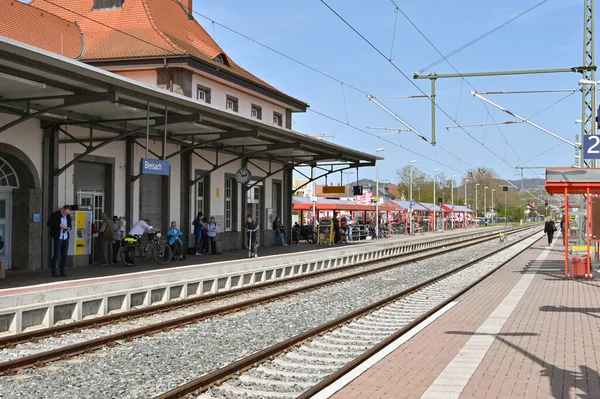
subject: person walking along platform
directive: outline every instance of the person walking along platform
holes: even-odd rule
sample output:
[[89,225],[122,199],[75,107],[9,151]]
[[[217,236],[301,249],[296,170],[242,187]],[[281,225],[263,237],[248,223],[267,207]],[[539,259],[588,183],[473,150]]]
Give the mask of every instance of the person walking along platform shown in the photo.
[[546,219],[545,225],[544,227],[544,231],[547,235],[548,241],[548,247],[552,244],[554,232],[557,230],[554,222],[550,216],[549,215]]
[[[65,205],[60,209],[52,213],[46,225],[50,228],[50,235],[53,240],[53,255],[51,263],[52,267],[52,277],[66,277],[65,267],[68,250],[71,227],[70,206]],[[60,275],[57,269],[58,260],[60,255]]]

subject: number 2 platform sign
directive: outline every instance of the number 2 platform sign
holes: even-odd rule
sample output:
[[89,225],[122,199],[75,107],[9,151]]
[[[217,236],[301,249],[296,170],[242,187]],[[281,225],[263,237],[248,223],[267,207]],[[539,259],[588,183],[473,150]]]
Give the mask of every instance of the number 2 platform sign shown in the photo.
[[584,153],[584,159],[600,159],[600,135],[584,135],[583,145]]

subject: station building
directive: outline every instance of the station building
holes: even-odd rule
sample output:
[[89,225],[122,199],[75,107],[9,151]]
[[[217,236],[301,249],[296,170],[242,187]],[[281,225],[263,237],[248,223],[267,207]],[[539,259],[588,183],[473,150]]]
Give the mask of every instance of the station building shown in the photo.
[[[96,225],[102,212],[124,217],[127,229],[137,220],[148,217],[154,225],[166,230],[170,221],[177,221],[191,244],[191,221],[197,212],[215,217],[221,228],[220,237],[225,250],[242,248],[244,237],[242,225],[248,213],[262,224],[261,245],[275,244],[275,233],[270,231],[272,220],[279,215],[290,230],[293,192],[293,174],[296,167],[309,166],[314,170],[307,182],[348,169],[375,165],[375,156],[328,143],[291,130],[293,114],[306,111],[308,104],[280,91],[236,64],[193,18],[192,0],[34,0],[29,4],[4,0],[0,2],[0,238],[0,255],[8,268],[32,270],[47,267],[51,247],[45,223],[50,213],[66,203],[91,207]],[[169,171],[165,174],[147,173],[162,168]]]

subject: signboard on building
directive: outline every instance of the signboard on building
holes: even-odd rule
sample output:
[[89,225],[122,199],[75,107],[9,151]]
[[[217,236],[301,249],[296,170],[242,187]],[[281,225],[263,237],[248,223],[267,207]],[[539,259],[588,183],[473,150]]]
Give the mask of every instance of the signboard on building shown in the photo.
[[344,195],[346,192],[346,187],[344,186],[323,186],[322,189],[322,193],[325,194],[340,194]]
[[355,202],[360,205],[371,205],[373,196],[373,193],[369,192],[367,192],[362,195],[356,196],[355,198]]
[[140,162],[140,174],[150,174],[166,176],[170,176],[170,166],[169,161],[144,158],[142,158]]

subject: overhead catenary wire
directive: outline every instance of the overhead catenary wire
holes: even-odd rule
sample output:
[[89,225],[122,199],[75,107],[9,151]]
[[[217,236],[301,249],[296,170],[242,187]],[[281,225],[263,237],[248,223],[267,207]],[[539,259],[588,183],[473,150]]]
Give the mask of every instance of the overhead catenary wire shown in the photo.
[[[416,30],[457,74],[460,75],[464,82],[465,82],[475,91],[477,91],[475,87],[463,76],[460,73],[454,65],[443,54],[423,32],[412,20],[409,16],[401,10],[395,0],[390,0],[395,6],[399,8],[399,11]],[[506,144],[511,150],[515,155],[520,162],[522,162],[521,158],[508,141],[506,137],[498,125],[496,127],[499,132],[504,139]],[[484,102],[484,106],[492,121],[496,122],[486,104]],[[485,144],[486,143],[481,143],[484,148],[493,153],[493,150],[489,149]],[[469,137],[473,138],[470,134]]]
[[466,44],[451,52],[439,59],[423,68],[419,72],[419,75],[426,71],[452,57],[460,52],[482,40],[487,37],[506,26],[520,18],[526,15],[549,1],[550,0],[543,0],[530,8],[504,22],[496,27],[472,40]]
[[[389,60],[380,50],[351,24],[336,11],[324,0],[320,0],[325,6],[343,22],[362,39],[388,62],[413,86],[424,95],[427,94],[403,72],[394,62]],[[470,135],[464,128],[461,129],[496,157],[508,165],[511,169],[515,167],[501,157],[478,140]],[[457,124],[460,129],[460,124],[442,108],[436,103],[434,103],[435,107],[451,120]]]

